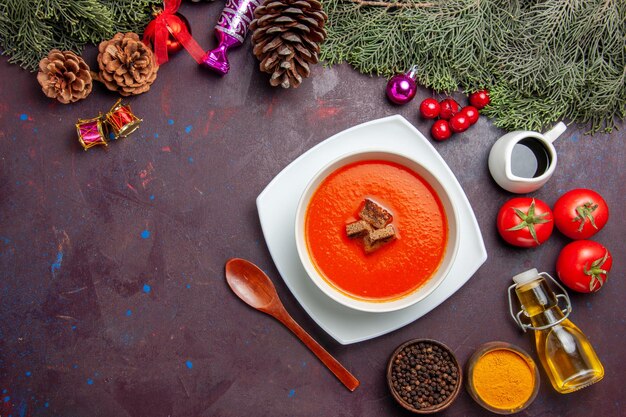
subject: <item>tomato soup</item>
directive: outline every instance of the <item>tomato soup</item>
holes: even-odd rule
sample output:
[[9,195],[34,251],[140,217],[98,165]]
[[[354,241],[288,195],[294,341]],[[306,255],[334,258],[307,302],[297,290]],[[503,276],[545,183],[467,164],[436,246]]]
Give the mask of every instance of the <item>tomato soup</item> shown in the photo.
[[[379,160],[371,160],[352,163],[340,168],[329,175],[320,185],[311,198],[305,217],[305,238],[310,258],[318,271],[331,285],[350,297],[372,301],[388,301],[408,295],[419,288],[431,278],[444,257],[448,234],[447,220],[441,201],[432,187],[418,174],[400,164]],[[397,239],[373,253],[366,254],[362,244],[358,239],[350,239],[346,233],[346,225],[358,219],[358,212],[365,198],[371,198],[389,209],[393,217],[392,223],[397,231]]]

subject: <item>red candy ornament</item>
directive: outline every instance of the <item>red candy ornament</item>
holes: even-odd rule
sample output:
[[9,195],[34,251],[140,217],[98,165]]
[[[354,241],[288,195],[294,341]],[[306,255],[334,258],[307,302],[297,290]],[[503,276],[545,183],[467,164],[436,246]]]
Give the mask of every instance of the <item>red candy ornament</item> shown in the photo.
[[456,114],[450,118],[449,123],[450,127],[453,132],[458,133],[462,132],[468,129],[470,125],[470,121],[464,113],[461,112]]
[[440,112],[440,104],[436,99],[432,98],[427,98],[421,102],[420,107],[420,113],[423,118],[428,119],[433,119],[439,116]]
[[431,129],[431,134],[434,139],[439,141],[443,141],[451,137],[452,132],[451,132],[449,124],[447,120],[440,119],[440,120],[435,121]]
[[460,107],[458,103],[452,98],[448,98],[440,101],[440,111],[439,116],[441,119],[448,120],[453,116],[459,112]]
[[469,97],[470,104],[479,110],[483,109],[486,106],[490,103],[490,98],[488,90],[481,90],[471,94]]
[[462,113],[466,116],[469,121],[470,125],[474,124],[478,121],[479,117],[479,110],[472,106],[466,106],[461,109],[461,113]]

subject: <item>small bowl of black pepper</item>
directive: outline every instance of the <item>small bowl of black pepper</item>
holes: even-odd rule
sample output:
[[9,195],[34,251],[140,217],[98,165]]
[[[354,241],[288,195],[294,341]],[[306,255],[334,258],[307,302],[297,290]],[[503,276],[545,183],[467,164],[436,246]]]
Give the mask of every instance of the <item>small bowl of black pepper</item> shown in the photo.
[[387,368],[387,380],[390,391],[395,400],[404,408],[416,414],[429,414],[441,411],[448,407],[458,396],[462,382],[462,371],[454,354],[447,346],[440,342],[428,339],[413,339],[399,346],[391,356]]

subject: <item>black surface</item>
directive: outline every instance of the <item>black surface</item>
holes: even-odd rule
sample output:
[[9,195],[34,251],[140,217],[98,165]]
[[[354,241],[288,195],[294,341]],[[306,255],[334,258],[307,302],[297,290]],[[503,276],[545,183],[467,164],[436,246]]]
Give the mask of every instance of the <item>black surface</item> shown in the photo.
[[[105,149],[81,150],[76,139],[74,122],[108,110],[118,97],[99,84],[87,100],[64,106],[43,96],[34,75],[1,61],[0,73],[4,81],[0,101],[0,357],[0,416],[128,416],[132,417],[201,416],[391,416],[405,413],[393,400],[385,385],[385,367],[389,354],[404,341],[417,337],[438,339],[453,349],[462,364],[480,344],[498,339],[516,344],[534,354],[531,337],[517,329],[507,312],[506,291],[512,275],[532,267],[554,274],[557,253],[569,240],[556,232],[545,245],[528,251],[507,246],[497,235],[494,218],[501,203],[514,196],[498,188],[487,171],[487,157],[491,144],[504,133],[483,117],[469,130],[435,146],[460,181],[474,208],[490,258],[468,283],[442,305],[418,321],[386,336],[342,347],[317,327],[296,302],[276,272],[264,242],[255,207],[255,197],[289,162],[325,138],[356,124],[399,112],[426,135],[431,123],[417,119],[418,103],[432,92],[421,89],[413,102],[401,108],[390,105],[384,98],[385,79],[362,76],[347,66],[316,69],[297,91],[271,90],[247,45],[231,53],[232,72],[222,79],[199,68],[183,51],[162,67],[151,91],[129,101],[144,122],[136,134]],[[624,416],[623,378],[626,373],[624,342],[624,248],[626,181],[623,131],[587,137],[573,125],[555,143],[559,158],[556,173],[546,186],[531,195],[553,205],[560,194],[572,188],[587,187],[602,193],[612,210],[608,226],[593,238],[613,251],[614,268],[604,289],[593,295],[572,294],[572,319],[589,336],[605,366],[607,375],[601,383],[574,394],[558,395],[544,376],[537,400],[521,416]],[[348,392],[282,325],[246,306],[229,291],[222,272],[226,259],[237,256],[250,259],[270,274],[290,314],[362,381],[355,393]],[[221,10],[221,3],[182,6],[197,39],[206,48],[215,46],[210,30]],[[442,416],[477,416],[486,414],[463,390],[454,404]],[[89,64],[95,66],[95,49],[85,52]],[[453,96],[462,103],[466,100],[459,92]]]

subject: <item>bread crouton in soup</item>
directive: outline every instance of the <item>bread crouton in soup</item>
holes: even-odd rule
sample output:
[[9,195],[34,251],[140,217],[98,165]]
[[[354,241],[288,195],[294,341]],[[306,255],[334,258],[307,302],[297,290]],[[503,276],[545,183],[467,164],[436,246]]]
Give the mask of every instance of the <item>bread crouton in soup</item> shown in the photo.
[[379,249],[384,245],[390,242],[396,238],[396,233],[395,229],[393,225],[390,224],[385,227],[380,229],[374,230],[367,235],[364,239],[364,246],[366,253],[371,253]]
[[359,238],[367,236],[373,229],[369,223],[363,220],[360,220],[355,222],[347,224],[346,229],[347,236],[351,238]]
[[384,228],[387,224],[391,222],[392,218],[391,213],[371,199],[365,198],[365,203],[362,209],[359,214],[359,217],[372,225],[375,229],[379,229]]

